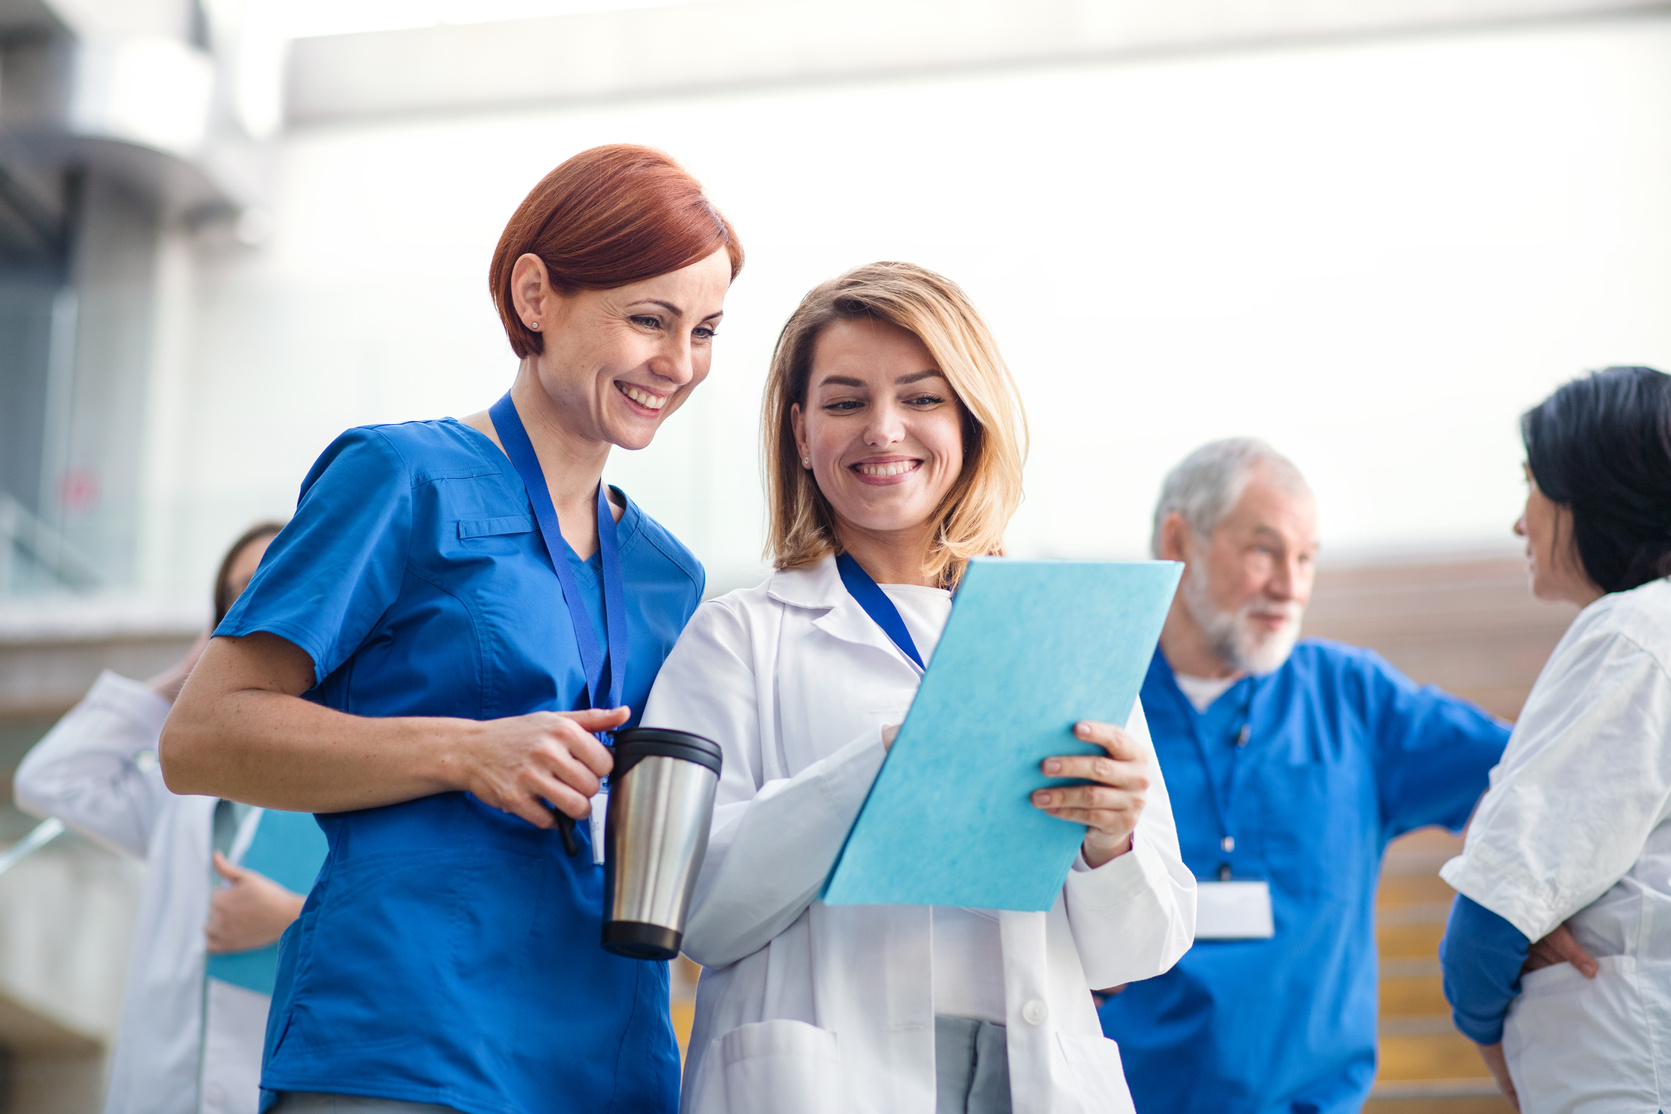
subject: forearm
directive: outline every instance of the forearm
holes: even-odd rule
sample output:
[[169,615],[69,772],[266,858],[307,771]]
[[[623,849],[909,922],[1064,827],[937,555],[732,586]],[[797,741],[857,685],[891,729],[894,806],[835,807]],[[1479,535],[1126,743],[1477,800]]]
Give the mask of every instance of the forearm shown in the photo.
[[199,693],[189,681],[163,729],[159,750],[165,780],[172,792],[225,797],[265,807],[300,812],[337,812],[387,805],[464,787],[459,758],[482,727],[477,721],[432,717],[360,717],[329,709],[297,696],[258,689]]
[[1504,1018],[1514,997],[1519,993],[1519,977],[1531,946],[1527,937],[1501,916],[1459,894],[1454,902],[1440,949],[1444,992],[1453,1009],[1453,1020],[1460,1032],[1481,1045],[1494,1045],[1501,1042]]
[[19,808],[38,816],[54,815],[78,831],[134,855],[144,856],[154,820],[167,794],[153,769],[143,768],[137,759],[142,752],[153,750],[169,705],[142,684],[108,672],[101,675],[86,697],[60,721],[22,760],[14,778],[14,795]]

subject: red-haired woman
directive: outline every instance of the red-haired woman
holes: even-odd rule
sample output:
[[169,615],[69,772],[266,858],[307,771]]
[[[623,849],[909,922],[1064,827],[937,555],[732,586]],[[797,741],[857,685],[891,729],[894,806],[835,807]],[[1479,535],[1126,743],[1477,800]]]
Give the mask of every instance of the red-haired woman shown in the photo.
[[597,827],[557,823],[587,818],[612,758],[593,734],[635,721],[664,658],[703,594],[703,569],[679,542],[600,477],[611,447],[642,448],[706,375],[724,296],[743,259],[735,233],[688,174],[660,152],[616,145],[585,151],[559,166],[528,195],[504,231],[490,269],[491,290],[521,367],[509,392],[488,411],[465,418],[357,428],[336,439],[305,478],[297,512],[212,640],[165,727],[159,753],[170,788],[317,814],[330,850],[300,919],[283,940],[261,1085],[282,1112],[451,1108],[473,1114],[672,1110],[677,1104],[678,1055],[667,1016],[667,964],[616,958],[599,948],[603,880]]

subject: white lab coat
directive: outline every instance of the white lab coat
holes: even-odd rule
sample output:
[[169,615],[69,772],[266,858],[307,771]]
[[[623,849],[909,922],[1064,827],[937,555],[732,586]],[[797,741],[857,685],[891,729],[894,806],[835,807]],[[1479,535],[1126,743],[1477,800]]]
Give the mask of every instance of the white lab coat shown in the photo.
[[[204,930],[211,896],[211,847],[215,798],[173,795],[165,785],[153,754],[171,704],[145,685],[106,670],[85,697],[25,757],[14,776],[17,806],[37,816],[55,816],[80,834],[147,861],[104,1114],[255,1114],[268,996],[204,976],[206,949]],[[254,831],[247,818],[242,830]]]
[[1528,973],[1506,1019],[1503,1046],[1524,1114],[1652,1114],[1671,1109],[1671,581],[1659,580],[1630,591],[1607,595],[1583,609],[1561,640],[1534,686],[1472,824],[1462,853],[1440,872],[1455,889],[1504,918],[1534,941],[1564,922],[1599,962],[1600,974],[1590,981],[1566,963]]
[[[642,722],[693,731],[722,743],[724,763],[708,850],[684,938],[684,950],[703,967],[681,1105],[685,1114],[932,1113],[936,1107],[930,906],[826,906],[816,895],[883,760],[880,726],[901,722],[919,685],[919,674],[843,587],[833,558],[701,605],[661,670]],[[1089,990],[1152,977],[1170,968],[1193,941],[1195,885],[1182,860],[1159,766],[1151,765],[1151,785],[1132,851],[1093,871],[1077,863],[1050,913],[1000,913],[1009,1068],[1015,1114],[1111,1114],[1132,1109],[1116,1045],[1102,1035]],[[1128,728],[1153,753],[1140,707],[1135,709]]]

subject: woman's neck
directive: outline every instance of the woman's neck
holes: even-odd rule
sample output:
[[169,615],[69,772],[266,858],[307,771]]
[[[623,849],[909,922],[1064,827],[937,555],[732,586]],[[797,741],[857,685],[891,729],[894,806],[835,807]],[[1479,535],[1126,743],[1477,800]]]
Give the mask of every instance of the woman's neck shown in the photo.
[[539,383],[537,370],[530,357],[524,363],[511,390],[512,399],[537,456],[559,518],[565,524],[564,535],[569,536],[567,522],[578,514],[590,520],[598,486],[611,446],[608,442],[585,437],[572,429],[563,412]]
[[902,584],[942,587],[940,578],[924,571],[933,536],[932,530],[915,529],[895,532],[869,531],[843,523],[837,526],[838,539],[843,548],[877,584]]
[[[577,435],[564,421],[561,410],[540,385],[532,358],[525,359],[510,393],[517,413],[536,455],[565,540],[580,558],[588,560],[598,547],[595,496],[611,444]],[[503,443],[487,411],[467,416],[461,421],[488,436],[503,452]],[[623,509],[611,503],[612,514],[618,521]]]

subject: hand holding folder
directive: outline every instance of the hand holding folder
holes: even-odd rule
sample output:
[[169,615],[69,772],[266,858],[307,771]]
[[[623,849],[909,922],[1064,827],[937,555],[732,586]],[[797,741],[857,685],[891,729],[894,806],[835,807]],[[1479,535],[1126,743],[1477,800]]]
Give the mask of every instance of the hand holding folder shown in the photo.
[[1102,753],[1102,748],[1075,738],[1073,724],[1088,720],[1124,726],[1134,705],[1181,571],[1178,563],[1029,562],[979,558],[971,563],[919,691],[826,884],[823,900],[831,904],[931,904],[1043,912],[1053,904],[1087,830],[1083,824],[1054,818],[1031,804],[1031,792],[1054,783],[1039,771],[1050,756]]

